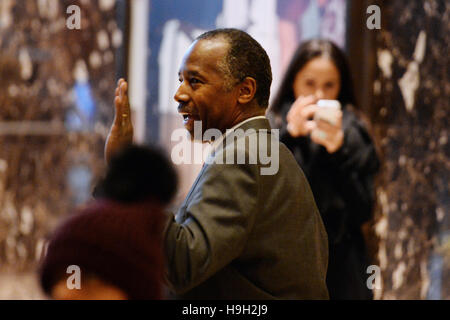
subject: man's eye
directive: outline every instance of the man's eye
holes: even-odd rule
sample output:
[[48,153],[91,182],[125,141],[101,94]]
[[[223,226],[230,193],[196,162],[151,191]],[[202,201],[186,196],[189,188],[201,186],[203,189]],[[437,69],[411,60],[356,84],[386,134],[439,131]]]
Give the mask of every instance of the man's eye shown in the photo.
[[191,84],[197,84],[201,82],[199,80],[195,78],[191,78],[190,80]]

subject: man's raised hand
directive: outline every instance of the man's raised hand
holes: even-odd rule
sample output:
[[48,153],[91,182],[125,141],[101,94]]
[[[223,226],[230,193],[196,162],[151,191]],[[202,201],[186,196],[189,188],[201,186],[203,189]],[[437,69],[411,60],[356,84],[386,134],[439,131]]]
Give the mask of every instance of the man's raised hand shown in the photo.
[[114,101],[115,107],[115,117],[106,141],[105,148],[105,159],[108,164],[112,156],[123,148],[131,144],[133,140],[133,127],[131,119],[131,113],[128,95],[128,83],[123,79],[119,79],[115,93],[115,97]]

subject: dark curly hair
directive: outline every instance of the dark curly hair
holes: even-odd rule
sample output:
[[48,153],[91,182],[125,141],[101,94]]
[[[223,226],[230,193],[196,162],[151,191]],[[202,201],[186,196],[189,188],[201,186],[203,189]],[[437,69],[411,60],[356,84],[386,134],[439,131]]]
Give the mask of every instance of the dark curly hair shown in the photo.
[[148,147],[132,145],[122,150],[112,158],[104,179],[99,183],[94,191],[95,198],[105,198],[127,203],[145,201],[151,199],[155,199],[164,204],[168,204],[172,199],[176,192],[177,186],[177,175],[175,170],[165,155],[163,151],[153,147]]
[[230,45],[228,53],[224,60],[224,73],[229,76],[228,82],[228,86],[231,87],[242,81],[247,77],[255,79],[257,83],[257,89],[255,94],[255,98],[261,107],[267,108],[270,95],[270,88],[272,80],[272,76],[270,60],[266,52],[258,42],[248,34],[242,30],[230,28],[217,29],[203,33],[195,40],[208,40],[223,37]]

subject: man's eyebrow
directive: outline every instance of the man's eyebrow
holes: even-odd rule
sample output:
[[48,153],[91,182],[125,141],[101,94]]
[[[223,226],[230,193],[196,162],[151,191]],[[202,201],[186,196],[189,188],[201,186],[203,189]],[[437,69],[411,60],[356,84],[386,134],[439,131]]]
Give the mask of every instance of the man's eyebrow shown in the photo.
[[201,76],[201,75],[198,71],[190,70],[186,73],[188,73],[188,75],[193,76]]
[[[193,70],[189,70],[185,72],[187,73],[187,75],[191,77],[196,77],[203,78],[202,74],[200,72]],[[179,77],[181,77],[183,73],[182,71],[179,71],[178,74]]]
[[[189,70],[185,72],[187,73],[187,74],[191,76],[201,76],[200,72],[193,70]],[[181,76],[182,72],[183,73],[180,69],[180,71],[178,71],[178,76]]]

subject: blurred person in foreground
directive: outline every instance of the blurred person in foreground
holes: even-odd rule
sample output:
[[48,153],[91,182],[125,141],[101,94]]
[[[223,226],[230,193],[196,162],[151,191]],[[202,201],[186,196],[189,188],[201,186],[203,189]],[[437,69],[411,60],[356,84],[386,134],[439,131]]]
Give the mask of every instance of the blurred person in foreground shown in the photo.
[[[196,124],[201,124],[201,140],[212,143],[211,161],[206,162],[177,213],[169,216],[164,237],[164,251],[167,263],[166,281],[176,297],[182,299],[328,299],[325,281],[328,251],[326,233],[307,181],[290,151],[273,136],[265,114],[268,104],[272,77],[269,58],[261,45],[246,33],[236,29],[219,29],[204,33],[194,41],[185,54],[178,74],[180,85],[174,97],[179,104],[178,111],[183,117],[185,126],[194,140]],[[126,81],[120,79],[116,90],[115,117],[105,148],[106,162],[119,149],[131,143],[133,135]],[[279,166],[273,174],[265,175],[259,170],[266,166],[259,160],[254,163],[221,163],[225,153],[231,150],[235,154],[242,151],[247,159],[260,151],[278,156]],[[204,138],[203,133],[213,128],[220,134],[213,140]],[[240,129],[248,134],[235,137],[233,133]],[[249,146],[248,141],[256,141],[253,149]],[[237,140],[231,139],[227,138],[233,135]]]
[[[372,294],[366,285],[368,260],[364,238],[361,230],[362,224],[371,218],[374,201],[374,178],[379,166],[376,150],[365,125],[361,120],[354,95],[350,70],[344,53],[331,41],[314,39],[301,44],[294,54],[277,94],[271,106],[270,111],[276,127],[281,128],[280,139],[292,152],[308,179],[328,234],[329,246],[329,262],[327,276],[327,284],[331,299],[372,299]],[[338,100],[343,110],[327,109],[318,105],[321,99],[330,100]]]
[[[52,299],[85,300],[164,299],[163,286],[163,273],[162,234],[165,218],[163,210],[172,198],[176,189],[176,174],[170,163],[159,150],[142,147],[130,146],[113,156],[105,177],[96,188],[95,195],[98,199],[88,204],[65,220],[51,236],[46,254],[42,262],[40,270],[42,288]],[[80,284],[76,288],[74,281],[73,266],[78,267],[80,271]]]

